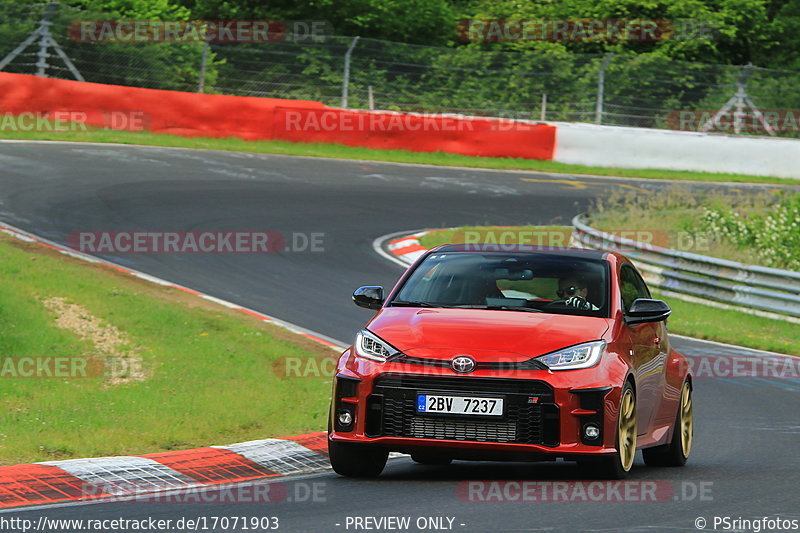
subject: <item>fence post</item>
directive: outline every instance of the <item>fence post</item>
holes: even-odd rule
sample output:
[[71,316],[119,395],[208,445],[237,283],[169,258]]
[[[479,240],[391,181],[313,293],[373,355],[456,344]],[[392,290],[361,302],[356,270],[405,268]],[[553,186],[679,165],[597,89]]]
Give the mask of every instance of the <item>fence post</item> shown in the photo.
[[205,41],[203,48],[199,77],[197,93],[204,93],[205,79],[206,69],[209,46],[210,46],[208,41]]
[[595,124],[602,124],[602,120],[604,103],[605,79],[606,70],[614,54],[608,52],[605,56],[600,68],[598,79],[597,95],[596,99],[595,120]]
[[543,93],[542,96],[541,106],[540,117],[540,121],[544,121],[546,120],[547,98],[547,93]]
[[47,77],[47,69],[48,67],[47,58],[51,56],[48,54],[50,30],[49,28],[53,23],[49,21],[54,15],[57,8],[57,4],[51,1],[47,6],[43,18],[40,22],[40,32],[39,49],[37,55],[37,61],[35,65],[37,68],[36,75],[40,77]]
[[374,110],[374,99],[373,90],[372,85],[368,86],[368,107],[370,111]]
[[350,76],[350,62],[352,53],[360,37],[356,35],[353,39],[344,56],[344,68],[342,92],[341,107],[346,110],[348,106],[349,76]]

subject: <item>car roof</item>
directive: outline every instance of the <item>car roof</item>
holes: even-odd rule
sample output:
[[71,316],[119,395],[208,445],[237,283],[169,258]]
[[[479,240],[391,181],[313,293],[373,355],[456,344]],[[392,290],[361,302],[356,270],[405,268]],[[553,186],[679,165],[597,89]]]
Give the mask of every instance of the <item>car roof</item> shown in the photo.
[[604,250],[564,247],[524,245],[516,245],[488,243],[471,243],[469,244],[452,244],[439,246],[430,251],[443,252],[476,253],[515,253],[528,254],[532,253],[546,255],[552,257],[578,257],[588,259],[603,260],[607,260],[609,252]]

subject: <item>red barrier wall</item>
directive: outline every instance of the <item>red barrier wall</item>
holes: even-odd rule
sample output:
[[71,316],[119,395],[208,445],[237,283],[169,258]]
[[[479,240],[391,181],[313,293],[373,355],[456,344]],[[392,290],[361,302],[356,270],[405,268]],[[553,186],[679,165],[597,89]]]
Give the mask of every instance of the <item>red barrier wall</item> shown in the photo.
[[[248,140],[278,139],[299,142],[339,143],[354,146],[427,152],[444,152],[477,156],[552,159],[555,141],[555,126],[506,121],[363,111],[350,111],[325,107],[321,102],[202,94],[98,84],[0,72],[0,113],[42,113],[69,112],[84,114],[86,125],[119,129],[144,129],[148,131],[186,136],[221,137],[236,137]],[[137,117],[138,124],[124,124],[126,117]],[[122,123],[110,124],[114,117],[122,118]]]
[[236,137],[251,140],[272,138],[272,111],[278,104],[287,107],[295,105],[305,108],[324,107],[320,102],[202,94],[98,84],[7,73],[0,73],[0,112],[21,113],[25,112],[42,113],[63,111],[86,113],[86,125],[104,127],[112,114],[143,113],[147,131],[187,136]]
[[273,135],[277,138],[299,142],[339,143],[354,146],[382,149],[401,149],[422,152],[442,152],[474,156],[527,158],[551,160],[553,156],[556,127],[547,125],[517,122],[505,120],[460,118],[438,115],[426,115],[329,109],[291,108],[280,106],[274,110]]

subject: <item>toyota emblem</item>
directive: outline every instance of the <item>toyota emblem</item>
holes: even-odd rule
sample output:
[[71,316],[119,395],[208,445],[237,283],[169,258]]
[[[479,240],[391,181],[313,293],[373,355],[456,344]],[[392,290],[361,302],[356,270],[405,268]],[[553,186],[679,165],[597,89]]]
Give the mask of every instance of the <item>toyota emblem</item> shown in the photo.
[[458,356],[453,358],[451,362],[451,367],[454,372],[462,374],[471,373],[475,369],[476,363],[474,359],[468,356]]

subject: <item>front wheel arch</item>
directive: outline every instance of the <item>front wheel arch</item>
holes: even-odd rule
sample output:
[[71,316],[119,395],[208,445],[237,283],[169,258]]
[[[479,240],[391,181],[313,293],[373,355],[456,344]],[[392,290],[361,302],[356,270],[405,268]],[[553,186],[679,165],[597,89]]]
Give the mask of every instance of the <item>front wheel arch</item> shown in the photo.
[[[671,437],[667,444],[642,450],[645,463],[649,466],[666,466],[670,467],[683,466],[687,461],[692,448],[694,431],[693,414],[693,385],[691,379],[687,378],[681,387],[681,393]],[[685,402],[688,387],[688,426],[687,426]],[[688,451],[686,437],[684,432],[688,432]]]

